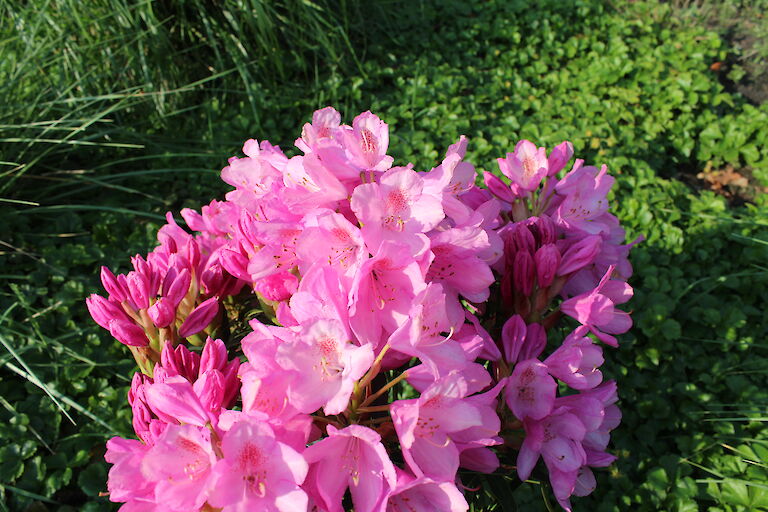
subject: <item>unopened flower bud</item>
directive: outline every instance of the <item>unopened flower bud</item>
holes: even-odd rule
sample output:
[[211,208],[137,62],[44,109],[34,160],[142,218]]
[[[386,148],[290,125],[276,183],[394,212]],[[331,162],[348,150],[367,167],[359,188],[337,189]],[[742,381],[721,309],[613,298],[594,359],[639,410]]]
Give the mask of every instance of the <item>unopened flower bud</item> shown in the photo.
[[139,326],[131,321],[118,320],[114,319],[109,322],[108,328],[113,337],[123,344],[131,346],[143,347],[149,345],[149,341],[143,329]]
[[115,276],[106,266],[102,266],[100,275],[102,283],[110,298],[118,302],[122,302],[126,297],[126,290],[122,288],[122,287]]
[[110,321],[117,319],[124,321],[130,321],[129,317],[124,312],[119,305],[96,294],[93,294],[86,299],[86,304],[90,314],[96,323],[103,328],[108,329]]
[[176,277],[168,290],[166,297],[169,302],[169,305],[176,309],[188,292],[191,281],[191,276],[188,270],[185,267]]
[[147,279],[143,274],[133,271],[128,274],[127,279],[129,287],[128,290],[131,297],[134,303],[138,309],[146,309],[149,305],[149,283]]
[[242,254],[228,249],[222,249],[219,254],[220,261],[225,270],[239,279],[246,281],[250,281],[250,276],[247,271],[248,263],[248,258]]
[[573,145],[569,142],[565,141],[554,148],[551,152],[548,158],[548,176],[553,176],[563,169],[567,163],[572,157],[574,153]]
[[219,339],[213,339],[208,336],[200,358],[200,373],[215,369],[221,371],[226,367],[228,357],[226,348],[223,342]]
[[196,334],[204,329],[212,322],[219,310],[218,297],[212,297],[199,305],[193,310],[185,320],[178,332],[179,336],[183,338]]
[[546,288],[551,284],[554,278],[560,262],[560,252],[554,244],[545,244],[536,251],[534,258],[537,276],[537,281],[539,288]]
[[525,296],[530,296],[533,290],[535,275],[535,264],[531,254],[527,251],[518,251],[515,257],[513,272],[514,285],[516,290],[520,292]]
[[167,327],[175,321],[176,315],[176,310],[172,307],[167,298],[161,298],[148,308],[147,312],[150,318],[158,328],[162,328]]
[[598,235],[590,235],[580,240],[568,248],[562,255],[560,266],[557,272],[558,276],[570,274],[579,270],[593,263],[602,248],[602,238]]

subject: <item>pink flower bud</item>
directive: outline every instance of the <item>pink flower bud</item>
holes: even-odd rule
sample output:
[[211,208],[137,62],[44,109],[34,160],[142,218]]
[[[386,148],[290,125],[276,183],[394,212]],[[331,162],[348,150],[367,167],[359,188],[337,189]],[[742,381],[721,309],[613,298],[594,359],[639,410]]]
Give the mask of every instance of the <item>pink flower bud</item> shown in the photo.
[[104,287],[109,294],[110,298],[118,302],[122,302],[126,297],[126,290],[122,288],[114,274],[106,267],[102,265],[101,270],[101,280]]
[[536,252],[534,259],[537,275],[537,281],[539,288],[547,288],[553,281],[560,262],[560,253],[555,244],[546,244],[539,248]]
[[287,271],[283,271],[278,273],[270,275],[258,280],[254,284],[254,291],[260,294],[266,299],[272,301],[280,301],[288,299],[298,290],[298,278],[293,274]]
[[134,267],[135,271],[145,276],[150,274],[151,270],[146,260],[137,254],[137,255],[131,258],[132,263]]
[[222,406],[224,395],[224,382],[223,375],[217,370],[209,370],[201,374],[193,386],[195,393],[199,398],[201,403],[206,410],[216,413]]
[[137,272],[133,271],[128,274],[127,281],[129,286],[128,289],[130,295],[134,303],[138,309],[146,309],[149,305],[149,299],[150,295],[149,286],[149,282],[145,276]]
[[131,386],[128,392],[128,397],[129,405],[133,405],[136,400],[143,401],[145,400],[143,387],[146,382],[152,383],[152,379],[139,372],[135,372],[132,379]]
[[149,426],[150,422],[153,418],[150,410],[146,403],[138,401],[131,405],[132,413],[132,424],[137,437],[146,442],[151,439],[151,435]]
[[189,290],[191,282],[191,276],[188,270],[184,267],[178,274],[170,286],[166,295],[166,297],[172,307],[175,310],[181,302]]
[[512,203],[516,200],[516,196],[510,188],[499,178],[493,174],[485,170],[484,175],[484,182],[488,189],[497,197],[505,202]]
[[222,267],[219,263],[215,263],[208,267],[202,274],[200,280],[202,289],[205,295],[209,295],[220,294],[224,281],[224,275]]
[[125,345],[142,347],[148,345],[149,341],[143,329],[131,321],[113,319],[109,323],[108,328],[113,337]]
[[240,253],[227,249],[222,249],[219,254],[220,261],[225,270],[234,276],[244,281],[251,281],[250,276],[247,271],[248,263],[248,258]]
[[213,339],[208,336],[200,358],[200,373],[215,369],[221,371],[227,366],[228,356],[226,348],[223,342],[219,339]]
[[602,238],[598,235],[590,235],[580,240],[568,248],[562,255],[560,266],[557,271],[557,275],[561,276],[573,273],[593,263],[602,248]]
[[516,252],[523,251],[533,254],[536,249],[536,241],[531,231],[522,223],[516,225],[511,233],[511,241]]
[[201,255],[199,246],[196,240],[190,238],[187,242],[185,247],[182,252],[193,268],[197,268],[200,262]]
[[554,148],[551,152],[548,158],[548,164],[549,168],[548,172],[548,176],[552,176],[564,168],[567,163],[572,157],[574,153],[573,145],[569,142],[565,141]]
[[516,314],[509,318],[505,323],[502,329],[502,347],[506,361],[510,364],[515,364],[518,360],[520,352],[524,344],[527,331],[527,327],[522,317]]
[[526,297],[532,294],[535,276],[535,264],[531,254],[527,251],[518,251],[515,257],[513,272],[514,285],[517,291],[521,292]]
[[545,329],[540,323],[532,323],[527,325],[526,339],[524,344],[520,351],[519,359],[521,360],[538,358],[546,346],[547,338]]
[[195,334],[203,330],[213,321],[219,310],[218,297],[212,297],[199,305],[193,310],[185,320],[178,332],[179,336],[185,338]]
[[238,358],[235,358],[227,364],[223,372],[224,383],[224,392],[222,402],[222,407],[229,407],[235,399],[240,389],[241,381],[238,377],[238,373],[241,363]]
[[176,310],[170,304],[167,298],[160,297],[153,305],[149,307],[147,311],[150,318],[157,327],[162,328],[167,327],[174,322],[176,315]]
[[180,345],[175,348],[173,348],[171,343],[166,343],[161,354],[161,364],[169,376],[181,376],[192,382],[196,380],[199,374],[200,358],[198,354],[189,351],[184,345]]
[[96,294],[93,294],[86,299],[86,304],[90,314],[96,323],[103,328],[109,329],[109,322],[115,319],[125,321],[131,321],[119,305]]
[[135,310],[138,309],[130,295],[129,291],[129,287],[126,276],[123,274],[119,274],[115,277],[121,289],[125,291],[125,296],[124,300],[127,301],[131,308]]
[[554,243],[556,239],[556,231],[554,223],[547,215],[543,214],[538,217],[531,217],[523,222],[523,223],[529,230],[533,236],[537,246]]

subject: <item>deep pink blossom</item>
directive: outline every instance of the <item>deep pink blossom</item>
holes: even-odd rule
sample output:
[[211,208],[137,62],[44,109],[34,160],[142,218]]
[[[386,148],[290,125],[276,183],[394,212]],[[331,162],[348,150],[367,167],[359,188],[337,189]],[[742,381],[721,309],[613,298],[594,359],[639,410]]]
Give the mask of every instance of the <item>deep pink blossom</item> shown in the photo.
[[244,420],[236,422],[223,437],[221,447],[224,458],[217,462],[213,471],[215,483],[209,492],[208,502],[215,507],[223,507],[223,512],[232,512],[248,510],[266,510],[284,512],[298,512],[307,509],[308,498],[305,492],[299,487],[306,477],[308,466],[301,454],[286,444],[279,441],[268,424],[261,422]]
[[312,498],[327,512],[343,512],[342,501],[346,488],[350,490],[355,512],[385,512],[388,498],[396,487],[396,472],[379,435],[371,429],[358,425],[351,425],[339,430],[330,424],[327,428],[328,437],[308,447],[303,455],[310,466],[306,481],[311,491]]

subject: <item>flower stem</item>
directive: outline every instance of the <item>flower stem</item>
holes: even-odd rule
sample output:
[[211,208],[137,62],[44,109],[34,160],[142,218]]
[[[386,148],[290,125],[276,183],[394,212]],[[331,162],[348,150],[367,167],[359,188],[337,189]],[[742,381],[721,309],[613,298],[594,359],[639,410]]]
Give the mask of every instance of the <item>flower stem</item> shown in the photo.
[[385,385],[375,393],[369,396],[360,404],[360,408],[358,410],[367,406],[377,399],[379,397],[390,389],[399,382],[406,378],[408,373],[407,370]]
[[365,413],[384,412],[389,411],[390,405],[391,404],[387,404],[385,405],[369,407],[361,407],[356,410],[360,413]]

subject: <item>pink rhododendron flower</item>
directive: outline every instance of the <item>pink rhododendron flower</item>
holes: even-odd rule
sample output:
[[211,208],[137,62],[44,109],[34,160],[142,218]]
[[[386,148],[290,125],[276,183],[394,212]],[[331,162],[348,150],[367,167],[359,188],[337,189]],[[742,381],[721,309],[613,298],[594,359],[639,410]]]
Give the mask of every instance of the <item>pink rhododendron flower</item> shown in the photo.
[[482,417],[476,406],[464,399],[468,393],[466,382],[458,372],[453,372],[447,376],[441,378],[424,391],[418,399],[395,401],[390,410],[406,462],[413,473],[418,476],[426,475],[437,480],[451,479],[458,469],[459,463],[459,450],[449,435],[481,424]]
[[299,337],[279,346],[275,358],[283,368],[296,371],[300,376],[289,385],[289,393],[290,401],[299,411],[309,413],[323,407],[326,414],[338,414],[345,409],[355,382],[369,369],[373,359],[373,352],[370,345],[356,346],[347,338],[347,333],[336,320],[319,319],[305,327]]
[[290,512],[306,510],[308,501],[307,495],[299,486],[307,476],[308,464],[299,452],[278,440],[269,425],[263,422],[242,420],[235,423],[222,439],[221,448],[223,459],[218,461],[213,470],[214,484],[209,494],[208,502],[215,507],[223,507],[223,512],[232,512],[244,510],[272,510],[282,512]]
[[510,179],[514,185],[525,191],[533,191],[540,185],[541,181],[548,173],[548,162],[545,149],[541,147],[537,149],[535,145],[527,140],[523,140],[518,143],[515,149],[514,153],[508,153],[506,159],[498,159],[499,167],[502,173]]
[[[557,502],[568,511],[572,497],[589,494],[596,486],[595,469],[609,466],[616,458],[608,450],[611,432],[620,422],[615,381],[602,382],[603,349],[586,336],[589,332],[613,347],[632,324],[629,314],[616,308],[631,298],[629,251],[636,242],[625,243],[626,234],[606,199],[614,181],[605,167],[592,167],[577,159],[566,173],[575,148],[567,141],[548,151],[525,139],[498,161],[500,175],[480,170],[485,187],[476,183],[478,172],[467,159],[468,139],[462,135],[431,170],[420,172],[411,164],[392,165],[388,125],[370,111],[358,115],[349,126],[333,107],[317,110],[294,142],[301,154],[289,158],[277,145],[249,138],[220,174],[233,189],[221,200],[180,212],[193,234],[182,228],[169,211],[153,252],[132,257],[130,271],[116,275],[104,266],[99,273],[107,296],[92,295],[85,301],[92,318],[128,349],[138,365],[127,396],[138,441],[114,438],[107,443],[110,500],[123,504],[121,512],[230,512],[250,510],[340,512],[350,505],[357,512],[467,511],[474,491],[461,485],[460,467],[479,473],[505,472],[514,466],[525,481],[542,459]],[[569,332],[561,323],[564,315],[582,324]]]
[[217,460],[211,444],[210,431],[190,425],[170,425],[144,456],[140,472],[149,480],[155,483],[155,501],[164,505],[171,510],[180,512],[184,511],[199,510],[208,498],[212,483],[212,469]]
[[359,425],[352,425],[340,430],[330,425],[327,429],[328,437],[310,446],[303,454],[310,466],[307,478],[314,500],[329,512],[341,512],[344,492],[349,488],[356,512],[384,512],[388,498],[396,487],[397,479],[395,469],[377,433],[370,429]]
[[411,512],[415,510],[422,512],[465,512],[470,508],[463,495],[453,483],[436,481],[425,477],[416,478],[403,471],[398,471],[397,487],[389,498],[387,503],[386,512]]

